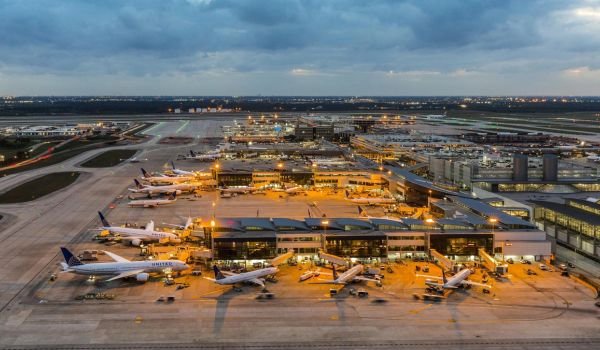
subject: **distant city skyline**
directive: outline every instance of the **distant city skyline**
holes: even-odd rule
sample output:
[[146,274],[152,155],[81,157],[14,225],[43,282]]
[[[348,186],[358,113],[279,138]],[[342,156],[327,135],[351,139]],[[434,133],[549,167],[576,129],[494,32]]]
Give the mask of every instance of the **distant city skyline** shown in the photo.
[[490,96],[600,95],[600,0],[557,1],[553,0],[511,1],[310,1],[153,0],[149,1],[0,1],[0,77],[0,95],[76,95],[295,96]]

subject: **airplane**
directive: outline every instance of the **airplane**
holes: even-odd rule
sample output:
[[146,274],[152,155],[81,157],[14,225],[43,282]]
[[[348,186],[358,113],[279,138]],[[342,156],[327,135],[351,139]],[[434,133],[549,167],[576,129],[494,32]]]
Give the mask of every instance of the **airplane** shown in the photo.
[[171,184],[180,183],[182,182],[194,180],[195,176],[178,176],[174,177],[166,176],[152,176],[146,172],[144,168],[140,168],[143,175],[142,179],[151,183],[167,183]]
[[281,189],[273,189],[274,192],[284,192],[291,195],[302,193],[306,192],[305,188],[301,186],[293,186],[289,187],[285,186]]
[[312,284],[338,284],[345,285],[352,282],[364,281],[368,281],[375,282],[377,286],[381,286],[381,280],[377,279],[364,277],[360,276],[364,270],[364,266],[360,264],[356,265],[344,272],[338,276],[335,268],[335,264],[332,264],[333,270],[333,280],[324,280],[320,282],[312,282]]
[[181,238],[172,233],[162,232],[154,230],[154,222],[150,221],[146,226],[145,229],[111,226],[102,213],[98,212],[102,225],[98,230],[107,230],[113,234],[117,234],[123,237],[123,239],[130,241],[133,246],[138,246],[143,242],[162,242],[166,241],[177,244],[181,243]]
[[358,213],[359,217],[363,218],[372,219],[384,219],[394,221],[401,223],[402,223],[402,221],[396,217],[391,217],[386,215],[384,216],[376,217],[369,215],[369,213],[363,208],[359,204],[358,209]]
[[134,193],[146,193],[150,195],[155,194],[168,194],[175,193],[180,194],[183,192],[193,192],[197,187],[189,184],[176,184],[160,186],[143,185],[136,179],[133,180],[137,188],[129,188],[128,190]]
[[136,281],[143,282],[149,281],[150,273],[162,273],[167,274],[174,271],[179,272],[190,268],[187,264],[178,260],[160,260],[138,261],[131,261],[111,252],[104,251],[105,254],[112,258],[114,262],[84,264],[65,247],[60,247],[66,262],[61,262],[63,272],[67,272],[92,276],[99,275],[117,275],[106,280],[108,282],[123,278],[134,277]]
[[357,198],[351,198],[349,197],[349,193],[350,192],[346,191],[346,200],[348,200],[356,204],[377,205],[381,205],[396,204],[398,200],[391,198],[384,198],[380,197],[374,198],[367,198],[363,197]]
[[168,198],[164,199],[150,199],[152,198],[141,200],[133,200],[128,203],[129,206],[134,207],[142,207],[146,208],[153,207],[157,207],[161,205],[171,204],[175,202],[177,200],[176,196],[176,192],[173,192]]
[[232,272],[226,271],[221,271],[215,264],[213,267],[215,278],[214,279],[206,277],[205,278],[217,284],[224,285],[234,285],[238,283],[247,282],[253,283],[260,286],[264,288],[265,286],[265,281],[262,277],[276,274],[279,271],[277,267],[269,267],[249,272],[241,273],[237,274]]
[[238,186],[234,187],[223,187],[218,190],[222,193],[232,193],[245,194],[253,192],[257,190],[257,188],[252,186]]
[[171,170],[175,175],[194,176],[196,175],[196,173],[192,171],[187,171],[179,169],[176,168],[174,163],[175,162],[171,161],[172,168]]
[[147,158],[143,158],[133,157],[132,158],[122,159],[119,160],[122,161],[128,161],[130,163],[138,163],[149,160]]
[[596,154],[591,153],[590,155],[586,157],[588,161],[595,162],[600,162],[600,156]]
[[[441,298],[445,298],[443,291],[447,289],[452,290],[457,289],[462,286],[472,286],[474,285],[483,287],[488,289],[492,289],[492,286],[467,280],[467,279],[474,271],[468,268],[464,268],[454,275],[448,279],[445,275],[442,268],[442,277],[437,276],[423,275],[417,274],[418,277],[426,277],[428,278],[425,283],[430,289],[437,293],[435,294],[423,294],[427,297]],[[431,278],[441,280],[443,281],[443,283],[435,282],[429,279]]]
[[313,277],[319,277],[321,272],[320,273],[320,269],[315,269],[317,270],[308,270],[299,277],[299,281],[301,282],[309,279]]
[[185,230],[189,228],[193,225],[193,220],[191,216],[189,217],[188,217],[184,225],[175,224],[163,223],[163,225],[170,226],[176,228],[180,230]]
[[192,150],[190,150],[190,154],[189,156],[185,156],[185,159],[195,160],[204,161],[213,161],[221,158],[220,152],[216,151],[211,151],[205,154],[197,154]]

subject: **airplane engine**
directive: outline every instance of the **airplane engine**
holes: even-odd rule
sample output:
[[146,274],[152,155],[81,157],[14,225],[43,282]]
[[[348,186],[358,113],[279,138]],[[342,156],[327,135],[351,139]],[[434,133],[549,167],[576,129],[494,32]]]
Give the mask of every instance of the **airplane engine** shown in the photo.
[[171,241],[170,242],[175,244],[179,244],[183,241],[179,238],[173,238],[169,240]]
[[148,281],[149,277],[149,274],[147,273],[140,273],[136,275],[136,280],[139,282],[144,282]]
[[131,245],[136,246],[140,246],[142,242],[140,239],[132,239],[131,241]]

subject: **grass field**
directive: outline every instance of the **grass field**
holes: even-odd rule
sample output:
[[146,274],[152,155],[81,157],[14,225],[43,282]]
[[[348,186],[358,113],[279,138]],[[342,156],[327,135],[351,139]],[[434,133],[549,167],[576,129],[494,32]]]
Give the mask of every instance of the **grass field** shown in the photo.
[[20,203],[34,200],[66,187],[75,182],[80,175],[80,172],[60,172],[48,174],[24,183],[4,193],[0,194],[0,204]]
[[120,149],[122,150],[111,150],[104,152],[89,160],[81,164],[82,167],[100,168],[105,167],[110,167],[114,166],[131,157],[136,153],[136,150]]

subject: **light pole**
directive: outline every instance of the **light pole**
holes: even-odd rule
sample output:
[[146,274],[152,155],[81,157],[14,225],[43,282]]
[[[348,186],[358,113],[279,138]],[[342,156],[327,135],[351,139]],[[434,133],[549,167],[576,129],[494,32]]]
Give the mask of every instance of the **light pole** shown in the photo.
[[[489,218],[488,221],[491,225],[491,231],[493,240],[495,241],[494,231],[495,225],[496,224],[498,220],[497,219],[492,217],[493,218]],[[504,261],[504,240],[502,243],[502,261]]]
[[215,163],[214,167],[215,167],[216,186],[217,189],[219,186],[219,170],[220,166],[219,163]]
[[425,220],[426,226],[428,227],[427,231],[425,232],[427,236],[428,248],[428,252],[429,252],[431,248],[430,247],[430,236],[431,232],[429,232],[429,231],[433,230],[428,228],[436,222],[435,221],[433,218],[429,218]]
[[324,228],[324,232],[322,240],[322,246],[324,251],[328,251],[326,249],[326,234],[327,226],[329,223],[329,221],[327,220],[322,220],[321,223],[322,224]]
[[428,209],[431,210],[431,200],[432,190],[430,190],[432,189],[428,190]]

